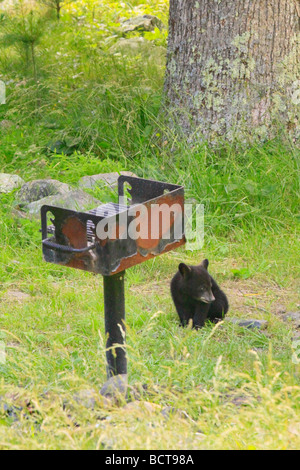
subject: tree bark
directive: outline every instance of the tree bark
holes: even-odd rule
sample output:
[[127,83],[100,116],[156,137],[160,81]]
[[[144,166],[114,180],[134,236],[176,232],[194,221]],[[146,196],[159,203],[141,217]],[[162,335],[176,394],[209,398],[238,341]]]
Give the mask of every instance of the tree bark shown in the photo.
[[292,131],[299,130],[296,107],[300,102],[299,45],[299,18],[300,4],[298,0],[170,0],[169,32],[167,64],[165,86],[166,102],[173,119],[188,136],[195,133],[211,139],[221,135],[230,140],[237,138],[246,138],[249,134],[269,138],[279,122],[286,125]]
[[59,22],[60,18],[61,4],[59,0],[57,0],[56,3],[56,13],[57,19]]

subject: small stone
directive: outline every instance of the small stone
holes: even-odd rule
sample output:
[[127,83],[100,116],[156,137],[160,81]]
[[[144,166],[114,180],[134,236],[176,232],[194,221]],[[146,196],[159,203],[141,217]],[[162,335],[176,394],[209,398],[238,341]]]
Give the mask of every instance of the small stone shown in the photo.
[[252,400],[251,401],[251,397],[244,395],[226,394],[225,397],[226,401],[228,401],[230,402],[234,405],[238,407],[242,406],[243,405],[250,405]]
[[292,341],[298,341],[300,338],[300,331],[295,331],[293,334]]
[[93,390],[80,390],[78,393],[73,396],[74,400],[79,404],[83,406],[88,409],[94,409],[95,407],[96,400],[95,399],[95,391]]
[[97,186],[109,186],[113,187],[116,186],[117,180],[119,176],[120,175],[116,172],[112,172],[114,173],[107,173],[82,177],[79,181],[78,183],[80,188],[86,188],[91,189]]
[[48,205],[67,209],[77,211],[83,211],[92,209],[98,207],[101,203],[99,200],[81,190],[76,190],[62,194],[51,196],[45,197],[37,201],[32,202],[22,208],[24,210],[34,217],[40,217],[40,210],[43,205]]
[[105,173],[88,176],[85,176],[80,179],[78,183],[80,188],[85,188],[92,189],[97,186],[102,187],[108,186],[112,189],[116,188],[118,183],[118,179],[120,175],[136,177],[134,173],[126,171],[121,171],[120,174],[117,172]]
[[73,395],[73,401],[68,399],[63,400],[63,408],[68,411],[72,413],[74,412],[76,407],[75,403],[78,405],[90,410],[94,411],[98,409],[108,408],[112,406],[112,402],[107,397],[102,396],[93,389],[84,389],[77,392]]
[[138,176],[134,173],[129,171],[122,171],[121,170],[120,175],[125,176],[136,177]]
[[17,407],[13,405],[8,405],[8,404],[4,402],[4,400],[0,398],[0,412],[2,412],[3,413],[14,421],[19,421],[20,413],[22,412],[22,408],[21,407]]
[[276,314],[282,314],[286,312],[286,308],[282,305],[277,305],[276,310]]
[[136,17],[131,18],[123,22],[120,28],[123,33],[128,33],[134,31],[142,31],[147,32],[154,31],[156,27],[161,30],[164,26],[161,20],[155,16],[146,14],[144,15],[140,15]]
[[17,290],[7,290],[4,295],[4,299],[7,300],[15,302],[23,302],[31,298],[31,296],[27,293]]
[[63,154],[67,156],[68,156],[72,155],[79,146],[81,140],[80,138],[70,139],[67,138],[66,140],[59,140],[53,141],[48,143],[46,147],[47,152],[52,153],[59,154]]
[[42,179],[40,180],[35,180],[27,183],[22,186],[17,195],[16,199],[19,205],[29,204],[33,202],[49,196],[58,195],[62,195],[68,193],[73,189],[67,184],[53,179]]
[[293,323],[297,328],[300,327],[300,312],[287,312],[283,317],[284,320],[288,322],[288,321],[293,322]]
[[120,374],[110,378],[110,379],[105,382],[100,391],[101,395],[107,398],[117,399],[122,398],[124,399],[127,394],[128,383],[127,374]]
[[0,397],[0,413],[3,413],[14,421],[19,421],[23,418],[28,414],[34,414],[36,411],[33,406],[30,400],[24,397],[19,397],[18,394],[7,394],[4,396]]
[[242,320],[244,319],[230,317],[226,317],[225,320],[238,325],[238,326],[243,327],[250,329],[266,329],[268,325],[268,321],[264,320],[256,319],[248,319]]
[[0,173],[0,193],[9,193],[16,189],[20,188],[25,183],[23,179],[17,175],[10,174],[4,173]]
[[19,218],[24,219],[28,218],[27,214],[23,212],[20,210],[16,209],[12,209],[11,213],[13,217],[14,217],[18,219]]

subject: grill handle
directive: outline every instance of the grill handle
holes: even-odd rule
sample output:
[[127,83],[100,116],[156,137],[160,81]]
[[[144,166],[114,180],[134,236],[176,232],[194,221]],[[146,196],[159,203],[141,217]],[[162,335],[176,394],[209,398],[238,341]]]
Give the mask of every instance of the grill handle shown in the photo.
[[44,247],[57,251],[65,253],[83,253],[92,250],[96,248],[96,243],[93,244],[87,247],[83,248],[80,249],[69,246],[58,244],[52,241],[51,242],[52,238],[47,238],[41,241]]

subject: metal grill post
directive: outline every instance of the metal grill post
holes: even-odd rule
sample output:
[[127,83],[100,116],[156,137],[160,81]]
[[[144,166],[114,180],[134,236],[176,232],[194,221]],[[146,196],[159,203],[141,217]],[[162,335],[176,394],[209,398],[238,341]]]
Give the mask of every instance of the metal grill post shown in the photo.
[[106,346],[107,350],[106,354],[107,362],[107,374],[108,378],[115,375],[127,373],[127,361],[125,345],[125,326],[124,322],[125,318],[125,305],[124,282],[125,271],[121,272],[111,276],[103,276],[104,296],[105,322],[105,332],[107,336],[107,341]]

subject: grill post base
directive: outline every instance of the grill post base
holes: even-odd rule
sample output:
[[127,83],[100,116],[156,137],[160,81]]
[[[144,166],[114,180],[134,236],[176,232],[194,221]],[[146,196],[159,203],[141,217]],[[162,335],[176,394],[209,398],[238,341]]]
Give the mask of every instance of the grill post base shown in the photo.
[[124,322],[125,318],[125,302],[124,283],[125,271],[121,272],[111,276],[103,276],[104,296],[105,324],[105,331],[107,338],[106,346],[107,370],[107,375],[108,379],[113,376],[121,374],[127,374],[127,361],[125,343],[125,326]]

